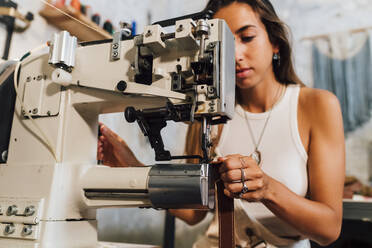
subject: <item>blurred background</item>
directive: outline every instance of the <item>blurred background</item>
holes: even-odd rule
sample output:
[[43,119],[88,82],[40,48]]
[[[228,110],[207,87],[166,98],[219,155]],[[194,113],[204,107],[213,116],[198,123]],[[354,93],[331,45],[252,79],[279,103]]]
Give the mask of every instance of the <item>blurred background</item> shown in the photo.
[[[348,192],[344,193],[346,198],[370,201],[372,194],[369,187],[372,179],[372,122],[371,118],[372,102],[372,79],[371,60],[372,0],[355,0],[351,1],[339,0],[271,0],[278,14],[289,27],[294,51],[294,60],[297,73],[307,86],[327,89],[335,93],[339,99],[342,107],[346,138],[346,168]],[[29,11],[30,26],[24,32],[14,32],[8,49],[8,55],[4,57],[8,32],[7,25],[0,16],[0,53],[3,59],[18,59],[29,50],[51,39],[52,35],[62,29],[76,30],[81,36],[80,41],[110,38],[113,32],[119,28],[119,22],[127,22],[134,33],[141,33],[145,25],[158,21],[201,11],[206,4],[206,0],[85,0],[48,1],[52,4],[99,31],[89,30],[80,31],[81,26],[38,0],[12,0],[17,6],[18,11],[26,16]],[[99,240],[120,242],[162,245],[165,213],[161,210],[145,209],[105,209],[98,211]],[[141,161],[146,164],[154,164],[154,154],[147,140],[142,134],[136,124],[127,124],[121,112],[117,114],[101,115],[101,120],[125,139]],[[176,240],[175,247],[191,247],[198,235],[202,235],[211,219],[211,213],[206,220],[194,227],[190,227],[176,219]],[[174,154],[182,154],[186,136],[186,125],[169,123],[163,131],[165,146]],[[361,220],[371,231],[370,218]],[[364,243],[364,237],[354,237]],[[8,2],[8,0],[0,0],[0,5]],[[352,222],[357,226],[361,226],[361,222]],[[359,247],[370,247],[365,244]]]

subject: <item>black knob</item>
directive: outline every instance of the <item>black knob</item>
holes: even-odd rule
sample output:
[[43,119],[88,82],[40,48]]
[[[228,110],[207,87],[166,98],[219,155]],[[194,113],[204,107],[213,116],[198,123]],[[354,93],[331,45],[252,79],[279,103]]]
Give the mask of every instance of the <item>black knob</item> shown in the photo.
[[134,107],[127,107],[125,110],[124,114],[125,116],[125,120],[126,118],[127,122],[132,123],[135,121],[136,121],[136,111]]
[[29,12],[28,11],[25,17],[25,19],[29,20],[27,21],[31,21],[35,18],[34,17],[33,13]]
[[124,81],[122,80],[118,82],[116,87],[117,87],[118,90],[123,92],[124,91],[125,91],[127,87],[127,83]]

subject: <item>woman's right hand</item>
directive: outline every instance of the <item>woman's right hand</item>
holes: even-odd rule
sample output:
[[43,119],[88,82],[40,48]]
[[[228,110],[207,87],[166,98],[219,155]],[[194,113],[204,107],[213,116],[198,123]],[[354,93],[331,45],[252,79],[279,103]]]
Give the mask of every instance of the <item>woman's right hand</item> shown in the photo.
[[139,162],[133,153],[124,140],[115,133],[110,129],[103,124],[99,122],[100,134],[98,141],[97,160],[102,161],[104,165],[115,167],[130,167],[143,166],[142,162]]

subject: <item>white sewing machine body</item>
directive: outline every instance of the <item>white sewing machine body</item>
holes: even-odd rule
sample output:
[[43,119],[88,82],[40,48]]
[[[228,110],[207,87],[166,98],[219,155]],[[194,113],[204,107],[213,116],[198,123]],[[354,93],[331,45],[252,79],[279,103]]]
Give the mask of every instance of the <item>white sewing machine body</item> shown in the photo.
[[[201,55],[200,48],[203,44],[193,36],[194,23],[190,18],[176,22],[175,37],[163,39],[164,33],[159,25],[146,26],[144,34],[131,39],[81,44],[72,55],[74,65],[69,70],[58,68],[50,64],[50,55],[47,51],[22,62],[18,82],[18,93],[25,107],[16,99],[7,155],[1,150],[5,162],[0,163],[0,247],[43,247],[98,247],[96,217],[96,208],[109,207],[184,207],[207,208],[213,207],[212,172],[208,163],[192,165],[176,165],[168,164],[131,168],[113,168],[97,165],[96,155],[98,128],[98,115],[104,113],[123,112],[128,105],[138,109],[160,109],[166,106],[197,106],[195,118],[206,116],[212,119],[222,117],[230,120],[234,111],[235,97],[235,78],[234,39],[226,24],[221,19],[206,20],[211,31],[205,42],[206,51],[213,55],[213,85],[200,84],[187,90],[180,88],[194,83],[195,74],[191,67],[191,62],[197,62]],[[138,83],[135,78],[139,72],[138,63],[139,54],[152,55],[151,81],[146,84]],[[49,139],[49,145],[25,112],[31,116]],[[166,197],[172,197],[180,195],[173,203]],[[64,32],[60,39],[67,37]]]

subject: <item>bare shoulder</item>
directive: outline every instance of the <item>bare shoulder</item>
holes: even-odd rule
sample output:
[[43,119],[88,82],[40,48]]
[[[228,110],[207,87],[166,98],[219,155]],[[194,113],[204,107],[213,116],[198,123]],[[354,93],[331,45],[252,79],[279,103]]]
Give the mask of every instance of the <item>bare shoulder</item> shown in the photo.
[[300,92],[299,101],[299,107],[302,115],[313,127],[320,125],[322,126],[327,123],[342,123],[342,115],[339,101],[337,97],[332,93],[326,90],[310,88],[308,87],[302,87]]
[[329,111],[340,111],[340,105],[337,97],[332,93],[326,90],[310,88],[308,87],[302,87],[300,93],[299,100],[299,104],[302,110],[307,115],[311,115],[315,114],[318,115],[321,113],[325,113]]

